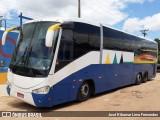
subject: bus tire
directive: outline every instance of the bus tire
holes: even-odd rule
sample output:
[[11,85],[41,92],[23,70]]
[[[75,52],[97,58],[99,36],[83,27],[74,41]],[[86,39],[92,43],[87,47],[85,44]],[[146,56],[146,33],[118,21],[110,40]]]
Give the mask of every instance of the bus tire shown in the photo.
[[77,99],[80,103],[81,102],[85,101],[90,98],[91,92],[91,88],[89,83],[87,82],[83,82],[80,87],[78,91]]
[[148,81],[148,73],[146,71],[143,76],[142,82],[144,83]]
[[136,83],[136,85],[140,85],[142,81],[142,75],[139,73],[136,77],[135,85]]

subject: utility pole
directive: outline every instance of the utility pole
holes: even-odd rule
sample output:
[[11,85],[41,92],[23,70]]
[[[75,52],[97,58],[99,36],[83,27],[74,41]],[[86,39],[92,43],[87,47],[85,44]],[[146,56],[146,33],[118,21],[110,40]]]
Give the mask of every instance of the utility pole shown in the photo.
[[148,29],[143,29],[145,30],[140,30],[140,31],[144,36],[144,37],[148,34],[146,32],[150,30]]
[[[7,19],[1,19],[0,22],[1,23],[0,26],[1,28],[2,24],[2,20],[4,21],[4,25],[5,25],[4,27],[6,31],[6,20]],[[2,17],[4,16],[0,16],[0,18]]]
[[22,14],[21,12],[19,16],[20,18],[20,25],[21,27],[23,23],[22,19],[33,20],[33,19],[22,15]]
[[81,4],[80,0],[78,0],[78,18],[82,17],[81,16]]

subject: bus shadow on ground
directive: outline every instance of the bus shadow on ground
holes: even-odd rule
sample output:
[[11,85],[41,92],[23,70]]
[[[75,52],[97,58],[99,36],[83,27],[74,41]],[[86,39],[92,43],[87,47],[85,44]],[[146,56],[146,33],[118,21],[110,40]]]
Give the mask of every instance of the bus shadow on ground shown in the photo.
[[[47,113],[55,111],[65,108],[75,105],[81,104],[81,102],[75,101],[73,101],[57,105],[50,108],[44,108],[46,107],[38,108],[36,107],[24,102],[17,99],[18,100],[16,100],[7,104],[10,106],[11,106],[16,109],[19,109],[19,111],[35,112],[40,112]],[[118,88],[108,91],[97,94],[91,97],[90,99],[94,99],[98,97],[102,97],[103,95],[110,94],[122,89],[129,87],[134,86],[133,84],[131,85],[130,85]],[[84,102],[86,102],[85,100]]]
[[16,109],[19,109],[14,111],[19,111],[34,112],[53,112],[54,110],[58,110],[63,108],[71,106],[80,103],[76,101],[73,101],[57,105],[49,108],[50,107],[36,107],[34,106],[19,100],[15,100],[17,101],[10,102],[9,101],[8,106],[10,106]]
[[157,73],[160,73],[160,69],[157,69]]
[[[137,86],[136,84],[131,84],[129,85],[117,88],[107,91],[99,93],[93,96],[92,95],[90,99],[95,99],[99,97],[103,97],[102,96],[116,92],[119,90],[122,90],[126,88]],[[52,111],[61,109],[67,107],[74,105],[77,105],[82,103],[77,101],[72,101],[72,102],[60,104],[61,105],[52,106],[54,107],[50,108]],[[154,81],[154,79],[150,79],[146,82]],[[83,101],[86,102],[88,101]]]

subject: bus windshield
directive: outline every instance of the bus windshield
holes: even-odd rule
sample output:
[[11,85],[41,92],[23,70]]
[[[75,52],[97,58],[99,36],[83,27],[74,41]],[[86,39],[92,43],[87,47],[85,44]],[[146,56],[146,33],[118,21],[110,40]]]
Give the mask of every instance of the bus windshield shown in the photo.
[[59,30],[56,31],[54,36],[53,39],[53,46],[49,48],[45,46],[45,39],[48,28],[53,25],[57,23],[53,22],[32,22],[34,23],[30,23],[23,25],[22,30],[20,33],[12,58],[9,69],[10,68],[11,69],[13,73],[20,75],[34,77],[44,77],[48,75],[52,62],[54,54],[56,43],[57,38],[58,40],[58,32]]

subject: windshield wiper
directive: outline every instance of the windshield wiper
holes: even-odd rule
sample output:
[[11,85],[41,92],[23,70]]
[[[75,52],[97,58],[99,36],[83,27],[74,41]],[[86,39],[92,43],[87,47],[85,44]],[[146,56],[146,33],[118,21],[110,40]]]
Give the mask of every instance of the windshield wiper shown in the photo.
[[34,74],[35,73],[42,75],[45,75],[45,72],[37,69],[32,68]]
[[25,58],[25,59],[23,63],[24,66],[24,68],[27,63],[28,65],[29,58],[31,55],[32,50],[32,46],[31,46],[28,53]]
[[33,71],[33,68],[29,68],[29,74],[33,77],[35,77],[36,76]]
[[23,54],[19,59],[16,64],[13,65],[13,69],[17,69],[17,65],[21,62],[19,61],[24,61],[24,58],[28,48],[27,46]]

